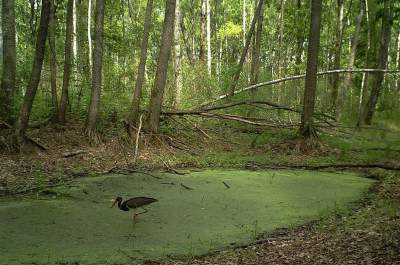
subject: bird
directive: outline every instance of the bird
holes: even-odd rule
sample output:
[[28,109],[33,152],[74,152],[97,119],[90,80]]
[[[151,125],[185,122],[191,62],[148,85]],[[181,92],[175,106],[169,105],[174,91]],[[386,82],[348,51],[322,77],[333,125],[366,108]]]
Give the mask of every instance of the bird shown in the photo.
[[[137,220],[136,219],[136,216],[147,212],[149,211],[143,207],[145,206],[158,201],[158,200],[153,198],[147,197],[136,197],[128,199],[124,201],[123,201],[122,197],[117,196],[119,197],[116,197],[111,207],[111,208],[115,206],[116,202],[117,204],[119,209],[124,211],[128,211],[131,209],[134,211],[133,216],[133,221]],[[145,211],[140,213],[135,213],[135,209],[138,209],[136,208],[141,208]]]

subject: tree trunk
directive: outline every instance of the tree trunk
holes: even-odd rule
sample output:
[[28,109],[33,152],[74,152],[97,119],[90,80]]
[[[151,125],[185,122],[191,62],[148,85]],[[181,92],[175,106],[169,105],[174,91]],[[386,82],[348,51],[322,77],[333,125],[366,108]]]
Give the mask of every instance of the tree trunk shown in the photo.
[[199,59],[202,61],[206,60],[205,59],[205,49],[204,45],[206,37],[206,15],[207,17],[206,10],[206,1],[208,0],[202,0],[201,2],[200,21],[200,36],[199,55]]
[[36,44],[35,53],[30,80],[27,87],[22,106],[20,111],[19,116],[15,125],[15,136],[18,144],[22,144],[24,139],[25,133],[28,125],[33,103],[37,90],[39,84],[44,57],[45,51],[45,44],[47,36],[50,12],[50,0],[42,0],[42,6],[40,22]]
[[14,115],[13,111],[14,107],[14,100],[16,72],[16,33],[15,26],[16,28],[15,19],[15,0],[2,0],[2,28],[3,52],[2,56],[3,62],[1,82],[0,95],[0,120],[2,120],[9,123],[13,123],[14,119]]
[[306,76],[305,85],[303,110],[301,118],[300,132],[301,136],[307,139],[316,136],[316,132],[313,125],[313,118],[315,105],[315,101],[317,80],[318,58],[320,42],[321,10],[322,12],[322,0],[312,0],[311,15],[311,20],[309,36],[308,54]]
[[212,57],[211,56],[211,21],[210,0],[206,0],[206,5],[207,23],[207,64],[208,74],[211,78]]
[[252,54],[251,75],[251,80],[250,85],[255,85],[258,81],[260,64],[261,44],[262,37],[263,21],[263,12],[261,12],[257,22],[257,28],[255,37],[253,39]]
[[[351,46],[349,58],[348,69],[353,69],[355,62],[355,58],[358,45],[359,41],[359,37],[361,29],[361,24],[364,14],[365,6],[365,0],[360,0],[360,10],[355,23],[355,30],[351,39]],[[341,102],[343,102],[347,91],[351,90],[352,80],[352,72],[348,72],[346,76],[343,84],[340,103]],[[341,112],[340,109],[337,112],[340,117]],[[338,104],[337,109],[341,107]]]
[[180,0],[176,0],[175,22],[174,31],[175,45],[174,49],[175,55],[175,96],[173,106],[175,109],[179,109],[181,104],[182,88],[183,84],[182,83],[182,70],[181,61],[182,57],[181,52],[181,26],[180,28],[181,22],[181,7]]
[[86,122],[86,126],[85,130],[89,137],[94,136],[96,129],[96,125],[100,100],[101,89],[102,85],[102,72],[103,50],[103,43],[104,21],[104,0],[96,0],[95,17],[95,30],[94,57],[92,73],[92,85],[90,103]]
[[88,42],[88,46],[89,52],[88,50],[89,58],[89,67],[90,67],[89,71],[91,74],[93,62],[92,57],[92,46],[91,29],[91,22],[92,4],[92,0],[88,0],[88,5],[87,22],[87,32]]
[[[296,75],[300,74],[301,70],[300,70],[302,62],[303,44],[304,40],[303,27],[298,27],[296,39],[296,53],[295,66],[296,64],[295,71],[295,75]],[[297,10],[296,15],[299,16],[301,15],[301,0],[297,0]]]
[[54,0],[50,0],[51,7],[49,21],[49,36],[48,40],[50,49],[50,80],[53,110],[52,117],[52,122],[58,122],[59,120],[58,98],[57,91],[57,71],[56,48],[55,36],[56,28],[56,9]]
[[161,42],[156,73],[153,87],[150,100],[149,109],[148,128],[151,133],[158,133],[160,125],[160,116],[167,76],[168,63],[174,38],[174,26],[175,14],[176,0],[167,0],[165,8],[165,14],[162,37]]
[[281,78],[282,76],[282,52],[283,48],[282,44],[283,40],[284,20],[284,16],[285,0],[280,0],[280,3],[279,28],[278,47],[277,52],[277,61],[278,67],[277,65],[278,70],[278,74],[277,78]]
[[145,80],[145,75],[147,55],[148,43],[149,35],[151,28],[151,22],[153,6],[153,0],[148,0],[146,6],[144,26],[142,40],[141,45],[141,49],[140,60],[138,68],[137,80],[136,80],[134,93],[132,101],[132,108],[130,113],[129,122],[134,125],[138,124],[140,108],[140,103],[142,91],[143,84]]
[[248,51],[254,31],[256,22],[261,14],[263,10],[263,8],[264,0],[259,0],[251,25],[250,29],[246,38],[246,44],[244,48],[243,49],[240,60],[235,73],[230,89],[230,95],[234,95],[234,92],[242,70],[245,59],[247,55]]
[[[344,6],[343,1],[345,0],[337,0],[337,12],[336,35],[335,53],[334,60],[334,69],[340,69],[343,37],[343,30]],[[340,104],[338,95],[339,91],[339,74],[334,74],[332,78],[332,89],[331,98],[332,102],[331,103],[331,107],[333,111],[337,116],[338,114],[338,105]]]
[[[396,59],[395,68],[398,70],[400,70],[400,31],[398,34],[397,40],[397,44]],[[400,78],[397,78],[395,82],[395,87],[397,92],[399,92],[400,90]]]
[[66,31],[65,41],[64,62],[63,83],[62,87],[62,91],[60,103],[59,118],[59,122],[64,125],[66,121],[66,113],[69,101],[68,95],[71,71],[72,59],[72,51],[73,19],[73,10],[74,0],[68,0],[67,5]]
[[242,33],[243,37],[243,47],[245,47],[246,43],[246,22],[247,18],[246,11],[246,0],[243,0],[242,15],[242,27],[243,35]]
[[[369,73],[363,73],[360,92],[358,111],[358,117],[357,126],[360,126],[362,122],[362,112],[365,107],[367,95],[368,79]],[[371,48],[371,27],[369,17],[369,15],[368,0],[364,0],[365,13],[367,30],[367,45],[364,58],[364,68],[368,68],[369,56],[369,55]]]
[[[390,42],[392,21],[391,22],[392,10],[392,4],[391,0],[384,0],[384,6],[382,22],[381,35],[379,54],[379,60],[377,68],[380,69],[386,69],[387,67],[389,46]],[[370,96],[368,101],[363,112],[362,120],[362,124],[370,125],[375,111],[376,106],[381,90],[384,77],[384,73],[380,72],[379,73],[375,73]]]

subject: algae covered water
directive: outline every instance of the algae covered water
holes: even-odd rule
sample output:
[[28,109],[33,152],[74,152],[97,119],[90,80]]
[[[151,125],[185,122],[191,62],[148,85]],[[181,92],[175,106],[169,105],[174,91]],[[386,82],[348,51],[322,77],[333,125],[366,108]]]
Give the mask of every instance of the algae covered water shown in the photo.
[[[228,246],[233,243],[244,243],[255,239],[260,233],[273,231],[274,229],[292,226],[325,216],[342,208],[348,207],[348,203],[357,200],[371,184],[371,180],[349,173],[344,174],[320,172],[296,171],[264,171],[207,170],[199,172],[191,172],[185,175],[159,174],[160,179],[144,174],[114,175],[78,179],[67,186],[50,189],[30,196],[0,199],[0,264],[55,264],[59,263],[94,264],[109,264],[124,263],[145,259],[160,259],[173,256],[187,256],[203,254],[211,250]],[[147,207],[148,213],[139,216],[136,223],[132,223],[131,212],[124,212],[116,208],[110,208],[112,199],[118,196],[125,198],[140,196],[152,196],[160,201]]]

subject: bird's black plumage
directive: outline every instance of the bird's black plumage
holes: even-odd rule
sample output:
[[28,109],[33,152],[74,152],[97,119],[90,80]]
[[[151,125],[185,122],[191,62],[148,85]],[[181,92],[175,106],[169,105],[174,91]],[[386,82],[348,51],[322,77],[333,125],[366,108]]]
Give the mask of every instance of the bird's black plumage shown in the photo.
[[147,197],[137,197],[131,198],[127,200],[123,201],[124,200],[120,197],[117,197],[114,202],[112,206],[113,207],[118,201],[118,208],[124,211],[129,211],[130,209],[134,209],[145,206],[158,201],[158,200],[153,198]]

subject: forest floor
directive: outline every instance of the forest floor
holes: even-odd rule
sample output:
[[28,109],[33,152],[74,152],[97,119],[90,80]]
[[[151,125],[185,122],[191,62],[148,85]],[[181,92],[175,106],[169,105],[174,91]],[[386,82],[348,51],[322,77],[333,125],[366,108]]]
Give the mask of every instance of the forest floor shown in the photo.
[[[178,260],[166,261],[165,264],[400,264],[400,174],[380,169],[374,169],[361,167],[368,164],[392,165],[398,168],[400,164],[400,145],[399,128],[379,130],[369,130],[361,133],[348,130],[321,133],[319,143],[315,149],[304,149],[303,143],[295,138],[296,132],[288,130],[254,130],[254,128],[221,126],[221,124],[199,124],[194,121],[182,121],[176,120],[174,124],[163,124],[164,131],[160,134],[149,137],[144,134],[140,137],[138,155],[135,159],[135,140],[128,137],[122,126],[109,126],[110,129],[102,132],[100,142],[96,144],[89,143],[81,128],[81,122],[71,122],[67,126],[51,125],[29,130],[29,136],[47,147],[48,151],[42,151],[34,147],[25,148],[24,152],[16,153],[9,151],[4,140],[5,129],[0,136],[0,195],[7,195],[32,191],[48,186],[55,186],[69,181],[74,178],[113,172],[157,170],[179,173],[180,168],[208,168],[217,167],[254,169],[308,166],[357,164],[361,166],[351,169],[380,180],[379,184],[369,198],[362,202],[360,208],[345,216],[336,216],[318,223],[278,232],[260,239],[257,244],[234,250],[227,250],[206,256],[182,261]],[[145,262],[149,264],[160,264],[156,262]]]

